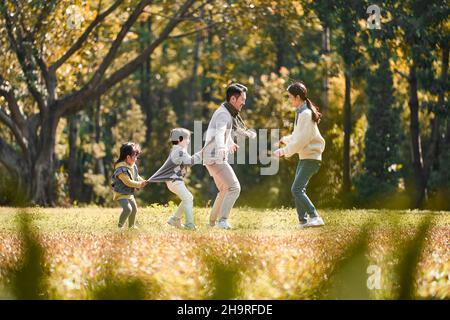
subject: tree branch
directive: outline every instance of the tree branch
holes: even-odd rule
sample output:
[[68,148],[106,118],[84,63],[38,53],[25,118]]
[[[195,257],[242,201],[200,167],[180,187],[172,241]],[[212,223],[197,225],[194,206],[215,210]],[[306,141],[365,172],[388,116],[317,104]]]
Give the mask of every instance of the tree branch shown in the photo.
[[191,35],[195,34],[201,31],[206,30],[215,26],[219,24],[220,23],[216,22],[205,26],[201,28],[198,28],[194,30],[184,33],[171,36],[168,36],[167,39],[177,39],[190,36]]
[[12,90],[13,89],[7,90],[6,88],[7,86],[5,81],[3,77],[0,75],[0,95],[4,97],[8,104],[13,121],[17,123],[22,130],[25,128],[25,117],[23,113],[22,113],[20,109],[17,101]]
[[104,12],[97,16],[91,23],[84,32],[66,53],[54,63],[49,67],[50,72],[53,73],[65,62],[77,51],[78,51],[94,29],[99,24],[119,6],[124,0],[117,0]]
[[[38,105],[40,110],[43,111],[46,109],[44,101],[41,94],[35,86],[34,81],[36,81],[35,75],[33,74],[36,70],[31,58],[28,54],[24,46],[23,39],[22,35],[18,26],[14,26],[10,18],[5,4],[3,3],[0,7],[3,16],[5,20],[8,37],[10,44],[16,55],[20,64],[25,77],[28,89]],[[15,29],[17,30],[18,40],[14,35],[13,31]]]
[[409,76],[403,72],[399,71],[401,70],[395,69],[394,68],[394,72],[401,76],[403,78],[407,80],[409,79]]
[[24,154],[26,154],[28,150],[28,142],[23,135],[23,134],[16,124],[12,121],[11,117],[10,117],[5,113],[3,109],[0,108],[0,122],[4,123],[13,133]]
[[31,30],[27,35],[27,38],[31,40],[32,39],[34,39],[34,37],[40,30],[46,17],[47,17],[52,13],[53,9],[57,6],[59,1],[45,1],[44,3],[44,7],[41,11],[38,16],[35,24]]
[[22,159],[15,149],[13,148],[2,139],[0,137],[0,161],[7,169],[12,171],[18,174],[20,173],[24,163]]
[[157,39],[144,49],[141,54],[115,72],[109,77],[95,87],[91,87],[85,86],[78,91],[65,97],[57,103],[59,107],[57,109],[58,114],[65,116],[77,112],[87,105],[86,102],[95,97],[104,93],[110,88],[137,70],[138,68],[161,43],[166,39],[196,0],[186,0],[172,19],[166,26]]
[[118,34],[116,38],[113,42],[108,52],[100,65],[89,82],[85,85],[88,87],[94,87],[98,84],[105,73],[107,69],[114,59],[117,52],[122,42],[129,30],[131,28],[142,12],[144,8],[152,2],[152,0],[141,0],[138,5],[128,18],[122,27]]

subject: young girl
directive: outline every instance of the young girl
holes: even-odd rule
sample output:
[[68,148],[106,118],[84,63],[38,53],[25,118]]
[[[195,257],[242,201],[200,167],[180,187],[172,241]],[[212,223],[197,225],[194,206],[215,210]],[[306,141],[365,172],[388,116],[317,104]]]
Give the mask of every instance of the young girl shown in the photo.
[[294,197],[298,216],[301,227],[316,227],[324,225],[323,219],[318,215],[316,208],[306,194],[306,188],[310,179],[319,169],[321,165],[322,156],[325,146],[325,141],[321,135],[317,125],[320,121],[321,117],[318,107],[313,104],[307,96],[307,90],[305,84],[298,82],[291,85],[287,88],[290,103],[296,110],[296,119],[294,125],[294,130],[292,134],[281,139],[280,143],[285,144],[285,147],[274,151],[274,156],[280,157],[282,156],[289,157],[297,153],[300,160],[298,164],[294,181],[291,190]]
[[181,216],[184,210],[185,216],[185,223],[184,228],[190,230],[195,230],[196,228],[193,218],[193,196],[184,183],[184,179],[186,172],[186,167],[201,163],[202,161],[202,150],[192,156],[187,152],[187,148],[190,142],[191,131],[183,128],[174,128],[170,134],[170,140],[173,145],[170,154],[168,158],[161,168],[147,181],[152,182],[165,182],[169,190],[175,194],[181,199],[181,203],[175,212],[168,221],[168,224],[178,228],[182,228],[181,221]]
[[112,176],[112,186],[114,191],[113,200],[118,200],[123,209],[119,219],[118,226],[120,230],[122,230],[127,219],[128,219],[128,224],[130,229],[137,229],[135,221],[137,210],[137,205],[134,196],[135,189],[140,189],[146,186],[149,183],[139,176],[138,170],[136,162],[141,150],[139,145],[129,141],[121,146],[119,159],[115,163],[114,169],[115,170]]

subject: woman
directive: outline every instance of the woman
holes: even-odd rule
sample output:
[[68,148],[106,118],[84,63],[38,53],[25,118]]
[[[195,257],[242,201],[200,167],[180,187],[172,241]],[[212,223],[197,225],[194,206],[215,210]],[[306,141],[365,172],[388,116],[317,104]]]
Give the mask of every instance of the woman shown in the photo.
[[310,179],[319,169],[321,165],[322,156],[325,146],[325,141],[319,132],[318,125],[322,116],[318,108],[308,99],[306,86],[302,82],[297,82],[290,85],[287,89],[290,103],[296,110],[296,114],[293,133],[280,139],[280,143],[286,145],[285,147],[275,150],[273,154],[277,157],[285,156],[289,157],[297,153],[300,159],[298,164],[294,181],[291,190],[294,197],[301,228],[310,227],[316,227],[324,225],[323,219],[319,216],[315,207],[306,194],[306,188]]

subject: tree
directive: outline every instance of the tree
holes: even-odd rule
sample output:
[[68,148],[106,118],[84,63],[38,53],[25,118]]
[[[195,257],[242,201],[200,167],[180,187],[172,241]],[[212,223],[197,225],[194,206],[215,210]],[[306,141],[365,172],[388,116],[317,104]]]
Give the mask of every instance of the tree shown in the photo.
[[333,37],[333,42],[343,62],[343,71],[345,82],[345,91],[343,109],[344,140],[343,147],[343,181],[342,190],[344,197],[348,197],[351,190],[351,159],[350,154],[352,127],[352,99],[351,95],[352,85],[352,79],[355,75],[359,66],[361,56],[358,41],[359,40],[360,28],[358,22],[363,16],[364,11],[363,2],[355,0],[347,1],[338,0],[334,1],[318,1],[313,4],[323,25],[334,30]]
[[[0,94],[6,102],[8,109],[1,107],[0,112],[0,120],[14,134],[15,146],[0,139],[0,162],[20,178],[22,186],[26,186],[26,194],[36,203],[47,205],[54,205],[53,180],[55,169],[54,152],[56,128],[61,118],[75,113],[88,107],[92,101],[137,70],[140,66],[158,46],[162,44],[181,21],[199,8],[193,8],[195,0],[186,0],[180,5],[172,5],[175,11],[161,30],[157,37],[136,56],[113,71],[107,72],[116,60],[122,43],[133,25],[152,1],[146,0],[127,2],[123,0],[116,0],[104,11],[98,14],[74,43],[59,57],[50,63],[45,57],[45,32],[44,23],[58,7],[62,3],[50,1],[33,3],[28,7],[15,1],[0,0],[1,21],[1,30],[5,30],[10,50],[14,53],[21,69],[21,79],[18,84],[27,88],[28,99],[37,106],[37,111],[26,112],[17,95],[21,88],[13,85],[18,79],[7,79],[2,71],[0,75]],[[125,10],[127,5],[130,13],[112,42],[107,52],[90,78],[80,88],[59,97],[58,70],[85,45],[92,32],[110,15],[118,8]],[[33,10],[39,10],[37,17],[33,19]]]
[[365,134],[365,148],[364,171],[358,182],[358,189],[361,203],[371,206],[385,206],[390,204],[385,202],[386,196],[394,194],[398,188],[399,168],[400,168],[398,147],[400,140],[400,109],[395,106],[393,76],[389,63],[391,55],[387,37],[382,30],[370,30],[368,49],[371,60],[371,69],[368,70],[366,91],[369,99],[369,111],[367,115],[368,128]]
[[[408,68],[407,73],[397,70],[397,73],[407,80],[409,88],[409,99],[408,103],[410,114],[410,120],[409,124],[410,134],[411,160],[413,175],[413,201],[412,206],[416,208],[422,207],[427,198],[428,181],[431,166],[436,162],[436,154],[435,150],[438,142],[440,118],[444,113],[436,112],[433,127],[434,142],[430,144],[425,162],[419,117],[421,106],[418,93],[421,83],[425,90],[429,90],[432,83],[438,82],[432,77],[433,52],[437,43],[445,44],[449,40],[445,35],[441,37],[441,32],[447,20],[449,11],[446,1],[438,0],[431,1],[425,0],[419,1],[406,1],[401,7],[395,2],[390,2],[388,7],[393,17],[390,23],[396,30],[399,37],[403,38],[401,49],[408,62]],[[443,60],[443,71],[448,68]],[[440,45],[443,49],[445,54],[445,45]],[[431,108],[436,111],[439,109]]]

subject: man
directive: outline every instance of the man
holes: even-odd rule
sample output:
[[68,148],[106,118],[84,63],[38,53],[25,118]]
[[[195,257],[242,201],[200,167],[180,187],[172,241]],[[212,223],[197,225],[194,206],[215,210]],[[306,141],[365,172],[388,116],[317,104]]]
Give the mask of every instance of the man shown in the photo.
[[233,136],[237,134],[245,135],[254,138],[257,134],[247,129],[240,116],[239,113],[245,105],[247,88],[241,84],[235,83],[229,86],[226,91],[226,100],[214,113],[209,123],[207,131],[203,157],[204,164],[219,190],[211,211],[209,221],[209,226],[215,226],[217,221],[217,226],[222,229],[230,229],[232,228],[228,222],[228,218],[233,207],[240,194],[241,189],[240,184],[232,168],[228,162],[228,155],[233,153],[237,150],[238,146],[233,140]]

